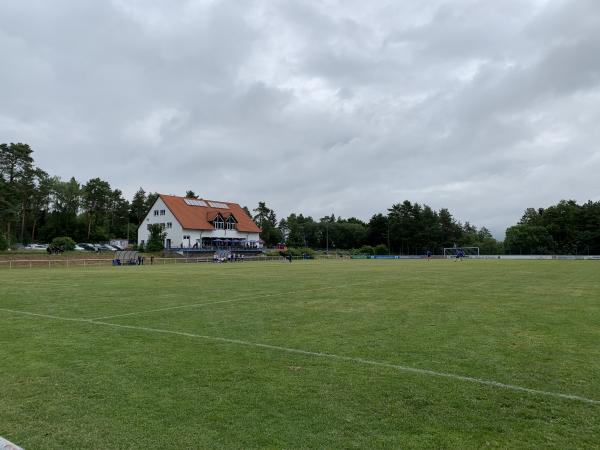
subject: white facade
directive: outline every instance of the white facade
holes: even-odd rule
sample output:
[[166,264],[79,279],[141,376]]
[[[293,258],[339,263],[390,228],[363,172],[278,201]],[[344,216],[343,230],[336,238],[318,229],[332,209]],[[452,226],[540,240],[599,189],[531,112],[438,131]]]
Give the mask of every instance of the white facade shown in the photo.
[[192,230],[183,228],[177,219],[172,213],[162,199],[159,197],[156,201],[138,229],[138,245],[142,244],[146,246],[150,234],[148,229],[148,225],[159,224],[163,225],[166,236],[164,244],[164,248],[178,248],[182,247],[187,248],[193,247],[197,243],[200,248],[202,245],[202,238],[242,239],[249,241],[259,241],[259,233],[243,232],[233,229]]
[[138,245],[142,244],[147,245],[149,234],[148,226],[154,224],[160,224],[164,226],[164,231],[167,233],[164,247],[178,247],[182,241],[183,231],[181,226],[177,219],[171,212],[161,198],[159,197],[156,201],[138,229]]

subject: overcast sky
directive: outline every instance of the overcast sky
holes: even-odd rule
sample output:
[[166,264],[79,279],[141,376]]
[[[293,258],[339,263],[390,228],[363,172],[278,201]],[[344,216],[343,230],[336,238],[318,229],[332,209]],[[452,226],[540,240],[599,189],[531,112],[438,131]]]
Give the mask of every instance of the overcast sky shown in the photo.
[[0,4],[0,142],[26,142],[32,146],[37,164],[53,175],[85,181],[95,176],[106,180],[130,197],[141,185],[146,191],[183,195],[188,188],[205,198],[238,202],[253,208],[262,199],[282,217],[293,211],[319,217],[330,214],[367,219],[404,199],[450,209],[459,220],[490,228],[497,237],[518,220],[525,208],[547,206],[563,199],[600,201],[600,0],[370,0],[246,0],[232,1],[188,0],[3,0]]

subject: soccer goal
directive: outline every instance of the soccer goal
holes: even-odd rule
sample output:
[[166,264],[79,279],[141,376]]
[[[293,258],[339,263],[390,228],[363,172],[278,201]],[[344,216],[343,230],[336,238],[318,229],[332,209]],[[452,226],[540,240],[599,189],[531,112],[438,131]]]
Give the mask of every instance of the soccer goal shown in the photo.
[[451,258],[456,257],[462,250],[464,257],[476,256],[480,256],[479,247],[450,247],[443,249],[444,253],[443,253],[446,258]]

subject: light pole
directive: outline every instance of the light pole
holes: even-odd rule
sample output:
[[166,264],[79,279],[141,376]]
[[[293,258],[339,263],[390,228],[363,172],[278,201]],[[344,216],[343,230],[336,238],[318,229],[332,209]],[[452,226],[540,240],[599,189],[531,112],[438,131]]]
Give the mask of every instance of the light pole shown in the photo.
[[391,255],[390,240],[390,220],[388,215],[387,226],[387,238],[388,256]]

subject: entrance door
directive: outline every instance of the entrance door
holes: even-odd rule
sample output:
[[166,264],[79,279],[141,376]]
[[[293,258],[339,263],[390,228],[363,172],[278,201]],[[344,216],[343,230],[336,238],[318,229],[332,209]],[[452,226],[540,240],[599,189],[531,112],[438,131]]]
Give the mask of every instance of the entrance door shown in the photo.
[[171,239],[166,239],[166,248],[169,249],[171,248]]

